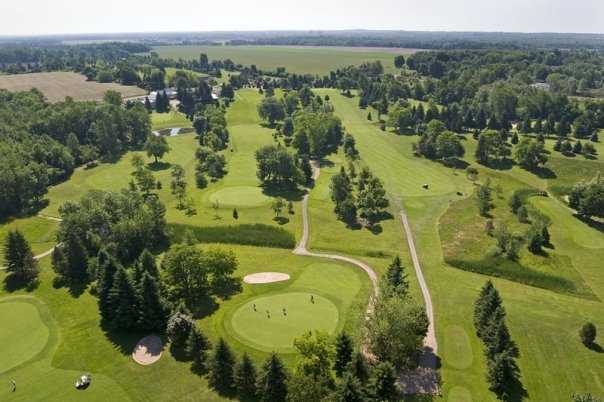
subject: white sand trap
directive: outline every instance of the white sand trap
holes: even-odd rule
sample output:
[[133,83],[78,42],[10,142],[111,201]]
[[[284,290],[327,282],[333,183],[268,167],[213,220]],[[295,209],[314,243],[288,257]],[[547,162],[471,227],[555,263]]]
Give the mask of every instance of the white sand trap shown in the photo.
[[157,336],[151,335],[145,337],[138,342],[134,349],[132,354],[132,358],[138,363],[142,365],[150,365],[156,362],[160,359],[162,353],[163,345],[161,339]]
[[274,272],[264,272],[258,273],[248,275],[244,277],[244,282],[250,284],[261,284],[277,282],[289,280],[290,278],[289,274]]

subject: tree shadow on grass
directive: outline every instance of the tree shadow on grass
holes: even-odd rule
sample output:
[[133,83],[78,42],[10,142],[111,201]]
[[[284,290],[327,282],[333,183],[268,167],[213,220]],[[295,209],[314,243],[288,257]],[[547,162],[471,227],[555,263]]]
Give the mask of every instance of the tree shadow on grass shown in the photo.
[[284,225],[288,223],[289,223],[290,219],[286,217],[282,216],[279,216],[272,219],[280,225]]
[[241,278],[236,277],[234,278],[226,278],[222,280],[217,283],[213,283],[212,288],[213,294],[220,298],[224,300],[228,300],[232,296],[242,291],[242,287]]
[[456,158],[451,158],[453,159],[450,159],[439,161],[446,167],[457,169],[466,169],[470,164],[464,160]]
[[586,346],[587,348],[597,353],[604,353],[604,348],[597,343],[598,342],[594,342]]
[[[101,320],[101,328],[104,332],[107,338],[116,348],[122,355],[131,355],[135,347],[144,335],[136,331],[117,330],[111,327],[111,325],[105,320]],[[165,342],[164,338],[161,342]]]
[[21,278],[17,275],[13,274],[8,274],[4,279],[4,288],[7,292],[12,293],[19,290],[26,290],[27,292],[31,292],[35,290],[39,287],[39,280],[28,281]]
[[88,286],[88,282],[67,281],[62,278],[58,276],[53,279],[52,286],[56,289],[63,288],[67,288],[71,296],[75,298],[78,298],[84,293]]
[[262,187],[263,189],[263,194],[270,197],[278,197],[286,199],[288,201],[301,201],[306,192],[305,190],[300,188],[295,185],[290,184],[284,185],[266,184]]
[[574,216],[592,228],[604,233],[604,222],[602,222],[586,217],[582,216],[578,214],[574,214]]
[[513,160],[512,160],[508,158],[504,158],[504,159],[489,161],[490,162],[483,165],[486,166],[492,169],[497,170],[509,170],[513,168],[514,164]]
[[201,319],[205,317],[213,314],[219,307],[218,303],[214,299],[211,295],[205,295],[200,298],[194,306],[188,306],[192,312],[192,316],[196,319]]
[[171,163],[160,161],[156,162],[153,162],[148,164],[148,168],[152,171],[156,172],[168,169],[172,166]]
[[539,167],[534,168],[530,169],[526,169],[530,172],[542,179],[553,179],[557,178],[557,176],[554,171],[546,167],[541,166]]

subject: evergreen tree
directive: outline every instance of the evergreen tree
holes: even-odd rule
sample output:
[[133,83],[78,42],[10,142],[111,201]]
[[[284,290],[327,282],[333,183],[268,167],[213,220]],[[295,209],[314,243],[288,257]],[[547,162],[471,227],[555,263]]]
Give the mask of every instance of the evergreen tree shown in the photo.
[[518,194],[514,192],[511,197],[508,204],[510,207],[513,213],[516,214],[518,210],[522,205],[522,201]]
[[409,285],[405,271],[403,267],[399,256],[397,255],[389,266],[386,273],[386,278],[388,286],[395,294],[401,297],[405,297],[408,293]]
[[502,303],[499,294],[489,279],[482,288],[475,304],[474,315],[474,323],[478,336],[482,339],[484,333],[488,323],[489,319],[493,313]]
[[264,364],[258,379],[257,387],[258,393],[262,402],[282,402],[286,400],[287,394],[287,386],[286,382],[287,378],[287,374],[284,366],[280,358],[274,353],[273,353]]
[[228,344],[224,340],[223,338],[220,338],[210,359],[209,366],[209,381],[212,387],[222,392],[228,391],[232,389],[234,380],[234,370],[235,358]]
[[365,397],[364,397],[361,383],[357,377],[350,373],[346,373],[343,378],[341,382],[336,389],[334,401],[339,402],[361,402],[365,401]]
[[527,223],[529,218],[528,213],[527,207],[523,205],[518,208],[516,213],[518,218],[519,222],[523,223]]
[[369,369],[366,362],[365,358],[361,351],[356,351],[353,355],[352,360],[347,368],[347,371],[357,378],[360,382],[364,384],[368,380],[369,376]]
[[148,249],[144,249],[140,255],[138,259],[138,263],[143,273],[148,273],[152,277],[159,280],[159,272],[155,261],[155,257],[153,255]]
[[582,153],[582,149],[583,147],[581,141],[577,141],[574,145],[572,151],[572,152],[576,154],[580,154]]
[[185,347],[185,351],[189,357],[193,360],[192,368],[194,372],[204,372],[207,359],[207,351],[210,347],[210,343],[203,333],[194,325],[190,327],[190,328]]
[[102,318],[109,321],[115,308],[110,297],[110,292],[113,287],[116,271],[121,268],[114,258],[109,255],[106,249],[101,249],[97,257],[98,261],[98,270],[99,268],[97,290],[99,294],[99,299],[98,301],[100,314]]
[[493,359],[495,355],[503,352],[508,351],[512,357],[516,357],[518,355],[518,351],[510,336],[509,331],[505,322],[505,313],[502,306],[498,306],[490,318],[485,329],[483,339],[486,346],[486,354],[488,359]]
[[238,212],[236,208],[234,208],[232,213],[233,219],[238,220],[239,216]]
[[139,323],[139,328],[148,331],[157,331],[163,333],[166,327],[169,311],[165,302],[161,295],[157,279],[149,274],[148,272],[144,272],[140,284],[140,300]]
[[18,279],[22,281],[30,282],[36,279],[39,271],[29,244],[21,232],[17,230],[11,231],[8,232],[5,242],[4,249],[4,256],[6,263],[6,270]]
[[67,280],[80,283],[87,281],[88,271],[87,253],[83,243],[79,236],[74,232],[69,232],[63,246],[64,248],[66,267]]
[[394,366],[388,362],[379,363],[374,369],[369,386],[372,396],[377,401],[398,401],[399,393],[396,385],[397,377]]
[[506,391],[512,382],[514,382],[517,378],[519,370],[512,356],[509,352],[505,351],[494,356],[494,358],[488,360],[487,369],[487,380],[490,386],[489,388],[499,396],[502,396]]
[[123,267],[119,267],[115,273],[113,286],[109,294],[109,302],[114,308],[110,313],[110,320],[111,324],[114,328],[123,330],[136,328],[139,318],[140,301],[132,281]]
[[247,353],[244,353],[240,362],[236,365],[235,372],[235,386],[239,395],[248,398],[250,398],[256,395],[256,388],[257,374],[255,365]]
[[352,360],[353,349],[353,345],[352,340],[345,332],[341,332],[336,339],[335,346],[336,353],[334,363],[334,368],[337,377],[341,377],[346,369],[348,365]]

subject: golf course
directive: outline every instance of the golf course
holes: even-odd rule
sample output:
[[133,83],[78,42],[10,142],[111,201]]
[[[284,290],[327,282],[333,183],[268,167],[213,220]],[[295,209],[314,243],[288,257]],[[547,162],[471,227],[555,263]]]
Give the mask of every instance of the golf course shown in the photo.
[[[532,170],[518,163],[490,164],[479,161],[482,134],[468,129],[449,134],[465,149],[454,160],[424,157],[421,146],[433,126],[421,124],[421,136],[398,128],[378,101],[362,106],[362,90],[336,87],[289,88],[286,82],[259,76],[234,89],[234,96],[209,105],[201,104],[188,116],[175,107],[166,113],[148,110],[150,138],[164,148],[153,152],[149,140],[126,148],[113,158],[98,158],[74,165],[73,171],[47,188],[30,213],[16,214],[0,223],[0,243],[8,245],[17,230],[29,246],[31,257],[20,261],[38,266],[37,281],[22,287],[11,277],[8,251],[0,256],[0,342],[0,401],[188,401],[259,400],[259,394],[241,398],[243,363],[248,358],[263,376],[277,365],[290,376],[287,385],[301,393],[308,383],[296,384],[294,375],[308,375],[323,359],[331,380],[322,385],[335,393],[358,384],[349,372],[360,359],[367,367],[394,370],[399,385],[418,375],[432,391],[412,396],[403,385],[391,400],[461,402],[502,400],[490,383],[488,353],[478,332],[475,306],[487,281],[491,281],[503,306],[496,317],[506,322],[504,334],[516,350],[514,379],[520,384],[506,401],[568,401],[575,392],[604,396],[604,363],[601,337],[587,346],[578,331],[587,321],[604,330],[604,226],[599,216],[582,216],[571,204],[570,190],[578,183],[598,183],[604,170],[603,141],[593,141],[596,154],[559,153],[554,136],[542,137],[544,161]],[[286,68],[288,72],[323,75],[342,67],[379,59],[385,66],[386,81],[415,75],[406,67],[394,68],[392,50],[266,46],[186,46],[153,46],[160,58],[197,60],[199,53],[265,69]],[[161,350],[147,365],[131,358],[141,340],[151,336]],[[80,256],[86,265],[87,283],[66,280],[71,271],[61,267]],[[342,177],[354,210],[354,222],[344,219],[336,188]],[[236,368],[228,388],[216,384],[220,354]],[[374,340],[372,331],[404,333],[409,342],[402,346]],[[295,97],[293,112],[273,118],[262,108],[286,104],[291,94]],[[136,326],[109,315],[137,303]],[[514,258],[501,251],[500,231],[505,229],[510,244],[517,240]],[[544,240],[536,252],[522,236],[535,231],[536,223]],[[344,337],[350,340],[349,361],[339,369],[336,365]],[[266,168],[294,172],[287,178],[262,173],[262,151],[267,153]],[[428,100],[401,101],[387,107],[429,107]],[[224,170],[214,176],[202,164],[208,160],[222,162]],[[159,311],[161,325],[141,319],[147,308]],[[330,122],[325,136],[340,132],[334,147],[316,133]],[[87,389],[77,390],[73,383],[85,373],[93,379]],[[403,294],[390,311],[386,305],[387,291]],[[377,375],[368,369],[363,387],[374,390]],[[163,228],[157,244],[144,243],[154,232],[154,224]],[[406,326],[393,328],[384,321],[390,312]],[[489,191],[487,210],[479,214],[481,191]],[[367,191],[381,188],[385,202],[368,197]],[[405,356],[382,363],[384,350]],[[537,141],[537,134],[523,133],[520,141]],[[374,204],[382,204],[374,222],[369,211]],[[143,303],[149,292],[163,303]],[[96,253],[69,253],[68,245]],[[122,108],[120,104],[103,106],[100,113]],[[223,134],[228,139],[218,146],[209,145]],[[127,298],[132,292],[140,296],[136,303]],[[222,92],[229,81],[223,77]]]

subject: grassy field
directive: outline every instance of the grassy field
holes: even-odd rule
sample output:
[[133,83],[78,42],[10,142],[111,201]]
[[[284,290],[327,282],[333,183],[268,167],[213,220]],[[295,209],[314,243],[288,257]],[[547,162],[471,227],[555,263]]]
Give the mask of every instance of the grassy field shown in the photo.
[[[263,193],[255,174],[254,150],[273,142],[272,131],[261,126],[255,108],[261,98],[255,90],[241,90],[227,113],[231,142],[225,153],[228,163],[228,175],[202,190],[194,188],[194,151],[198,143],[193,134],[167,138],[172,149],[162,165],[154,167],[154,176],[163,183],[159,195],[168,208],[167,219],[174,229],[194,228],[206,236],[200,248],[221,247],[233,250],[239,260],[238,277],[265,270],[290,274],[290,281],[261,285],[242,284],[242,291],[227,299],[215,299],[215,304],[198,323],[212,341],[224,336],[238,354],[246,351],[259,362],[277,347],[290,367],[295,359],[290,340],[311,325],[334,333],[344,329],[356,337],[371,288],[365,273],[353,266],[293,255],[289,248],[212,243],[219,231],[243,233],[244,225],[263,224],[275,230],[281,229],[292,238],[299,238],[301,230],[300,201],[294,197],[294,212],[283,225],[274,221],[270,203],[272,195]],[[330,177],[347,163],[341,154],[331,155],[323,164],[321,176],[311,193],[309,207],[311,222],[310,248],[355,256],[381,273],[396,253],[401,255],[410,277],[412,295],[421,300],[398,215],[403,206],[409,215],[424,273],[433,299],[443,382],[442,397],[433,398],[449,402],[492,401],[495,397],[487,388],[482,344],[475,335],[472,320],[473,304],[487,276],[455,268],[444,261],[458,225],[474,221],[473,186],[464,173],[412,155],[412,144],[418,138],[381,131],[357,106],[359,100],[342,96],[335,90],[316,90],[323,95],[329,95],[347,130],[354,136],[362,159],[357,170],[365,164],[384,181],[391,203],[390,218],[381,222],[381,231],[352,230],[336,220],[329,194]],[[72,388],[77,375],[90,371],[94,383],[86,393],[86,400],[223,400],[208,388],[205,380],[190,373],[188,363],[175,360],[168,352],[154,366],[142,367],[134,364],[128,353],[143,334],[109,334],[100,329],[96,298],[87,291],[76,298],[63,289],[53,288],[49,257],[43,259],[40,286],[31,292],[0,290],[0,322],[23,316],[31,318],[7,331],[0,327],[0,343],[23,337],[26,347],[0,356],[0,384],[8,384],[8,378],[16,378],[20,390],[8,398],[7,390],[0,385],[0,400],[77,400],[83,396]],[[555,249],[548,251],[552,258],[563,262],[555,272],[592,295],[553,291],[500,278],[493,279],[503,298],[511,334],[520,349],[521,380],[527,392],[526,401],[568,401],[573,391],[604,395],[604,362],[600,354],[582,346],[576,331],[588,319],[603,328],[604,277],[600,269],[604,254],[604,234],[576,219],[561,201],[553,197],[531,197],[530,205],[553,219],[550,231]],[[481,167],[480,181],[488,175],[503,187],[503,199],[496,199],[496,213],[505,213],[505,199],[514,188],[525,187],[547,190],[589,175],[602,168],[601,161],[552,155],[548,166],[556,175],[547,179],[515,167],[498,172]],[[130,181],[130,152],[114,164],[102,164],[92,169],[78,169],[68,182],[52,188],[47,196],[50,202],[44,213],[55,216],[62,202],[80,197],[89,189],[119,190]],[[170,165],[176,162],[185,168],[197,215],[187,216],[175,208],[176,202],[169,190]],[[30,228],[22,226],[29,240],[39,238],[42,245],[54,230],[52,222],[31,217]],[[314,307],[306,302],[312,293],[324,314],[315,314]],[[470,164],[476,142],[468,138],[465,144]],[[482,244],[483,238],[467,243],[469,253]],[[536,270],[553,268],[530,261],[530,268]],[[238,208],[239,220],[232,219],[232,208]],[[289,316],[281,315],[284,306]],[[263,314],[270,309],[271,319]]]
[[[44,252],[52,247],[55,242],[54,232],[58,226],[58,222],[53,220],[35,216],[33,217],[15,219],[8,222],[5,222],[0,225],[0,245],[4,244],[6,236],[10,230],[18,230],[22,232],[30,244],[34,255]],[[3,265],[4,259],[3,251],[0,255],[0,266]]]
[[[471,195],[473,187],[463,173],[412,156],[411,145],[417,138],[381,132],[377,125],[366,120],[366,113],[357,109],[357,99],[344,98],[335,91],[320,91],[329,94],[339,115],[347,128],[355,137],[361,157],[384,182],[391,199],[400,199],[409,215],[422,265],[435,307],[436,327],[442,366],[443,388],[443,401],[488,401],[495,400],[485,381],[486,370],[481,343],[474,333],[472,318],[473,304],[487,277],[453,268],[445,263],[438,227],[442,217],[454,203]],[[591,392],[596,395],[604,395],[604,363],[598,353],[584,347],[578,339],[577,330],[584,321],[591,320],[598,326],[604,325],[601,300],[604,293],[604,276],[598,268],[604,252],[604,235],[579,221],[558,200],[551,198],[532,198],[530,202],[554,220],[551,228],[552,242],[557,249],[551,253],[569,257],[574,269],[599,300],[594,300],[557,293],[501,279],[494,278],[495,284],[502,294],[512,335],[520,350],[521,380],[528,393],[526,400],[568,401],[572,392]],[[511,177],[522,184],[544,189],[571,179],[564,177],[548,180],[514,167],[510,170],[497,173]],[[472,156],[474,144],[470,139],[466,145],[467,154]],[[423,190],[419,183],[430,184],[429,190]],[[337,248],[338,241],[334,239],[332,248]],[[454,218],[449,225],[458,225]],[[588,161],[595,169],[599,166]],[[584,246],[583,240],[591,238]]]
[[[89,372],[93,377],[93,384],[85,393],[87,400],[108,399],[113,401],[174,400],[193,400],[216,401],[223,399],[208,388],[206,381],[190,373],[189,362],[176,361],[167,351],[158,363],[149,367],[137,366],[129,356],[135,344],[144,334],[107,333],[100,327],[96,298],[87,292],[75,297],[62,288],[57,289],[52,286],[53,273],[50,267],[50,257],[40,261],[42,271],[39,286],[31,292],[0,290],[0,317],[3,322],[12,320],[15,314],[35,317],[38,309],[40,318],[28,320],[27,326],[11,326],[11,333],[0,332],[0,340],[10,343],[23,336],[26,353],[5,354],[0,359],[0,381],[8,384],[8,378],[15,378],[20,386],[15,400],[78,400],[83,394],[75,391],[72,384],[80,373]],[[372,285],[363,272],[349,265],[296,256],[289,249],[256,247],[233,244],[210,244],[206,241],[200,248],[221,247],[234,251],[239,261],[238,277],[267,270],[289,273],[290,281],[261,285],[243,284],[242,291],[227,299],[216,299],[215,304],[198,323],[212,341],[224,336],[238,354],[246,351],[258,361],[267,357],[270,351],[279,350],[288,365],[293,365],[295,359],[292,340],[310,328],[320,328],[332,333],[345,329],[356,337]],[[271,131],[260,126],[255,108],[260,97],[253,89],[239,92],[227,115],[232,141],[226,153],[229,171],[226,177],[202,190],[195,189],[192,181],[196,140],[192,134],[168,138],[172,150],[165,159],[165,164],[153,172],[164,185],[159,195],[168,207],[168,222],[176,227],[192,227],[210,234],[212,228],[232,229],[238,232],[245,225],[260,223],[283,230],[293,238],[298,235],[301,219],[297,200],[287,223],[281,224],[274,221],[270,205],[271,196],[258,191],[254,155],[256,149],[273,141]],[[43,212],[51,216],[58,214],[58,207],[67,200],[77,199],[90,189],[117,190],[127,185],[131,173],[130,153],[114,164],[102,164],[94,169],[78,169],[68,182],[52,188],[48,195],[49,205]],[[187,170],[190,194],[194,199],[198,214],[190,218],[175,208],[175,201],[169,191],[169,166],[173,163],[181,163]],[[264,333],[249,332],[257,317],[249,315],[249,302],[273,311],[276,317],[284,306],[290,318],[289,323],[270,321],[276,327],[263,326]],[[269,348],[266,337],[277,328],[284,329],[281,339]],[[32,306],[18,309],[5,306],[1,303],[14,303],[16,297],[23,298]],[[231,215],[233,204],[239,209],[239,220],[235,221]],[[0,400],[4,400],[8,390],[0,386]],[[217,200],[221,206],[216,212],[210,205]],[[243,198],[235,196],[242,189],[248,191]],[[309,303],[310,294],[315,296],[315,306]],[[43,377],[38,386],[33,384],[38,377]],[[44,330],[49,340],[44,345]],[[0,281],[5,274],[0,271]]]
[[36,88],[41,91],[50,102],[57,102],[62,101],[68,96],[76,100],[101,100],[106,92],[109,90],[120,92],[124,98],[139,96],[147,93],[146,91],[135,86],[125,86],[113,83],[102,83],[87,81],[85,76],[71,72],[47,72],[43,73],[38,73],[11,75],[0,75],[0,89],[5,89],[11,91],[24,91]]
[[356,48],[340,47],[306,47],[284,46],[156,46],[152,51],[157,52],[160,57],[178,59],[197,59],[201,53],[206,53],[210,59],[230,59],[239,64],[248,65],[255,64],[258,68],[273,70],[279,67],[285,67],[289,72],[301,74],[311,74],[324,75],[335,69],[351,65],[357,65],[367,61],[381,61],[386,71],[394,72],[393,58],[398,54],[406,55],[415,52],[413,49]]
[[175,128],[192,128],[192,122],[187,119],[186,115],[181,113],[176,110],[172,110],[167,113],[162,113],[152,112],[151,117],[152,126],[152,130],[158,131],[161,130]]

